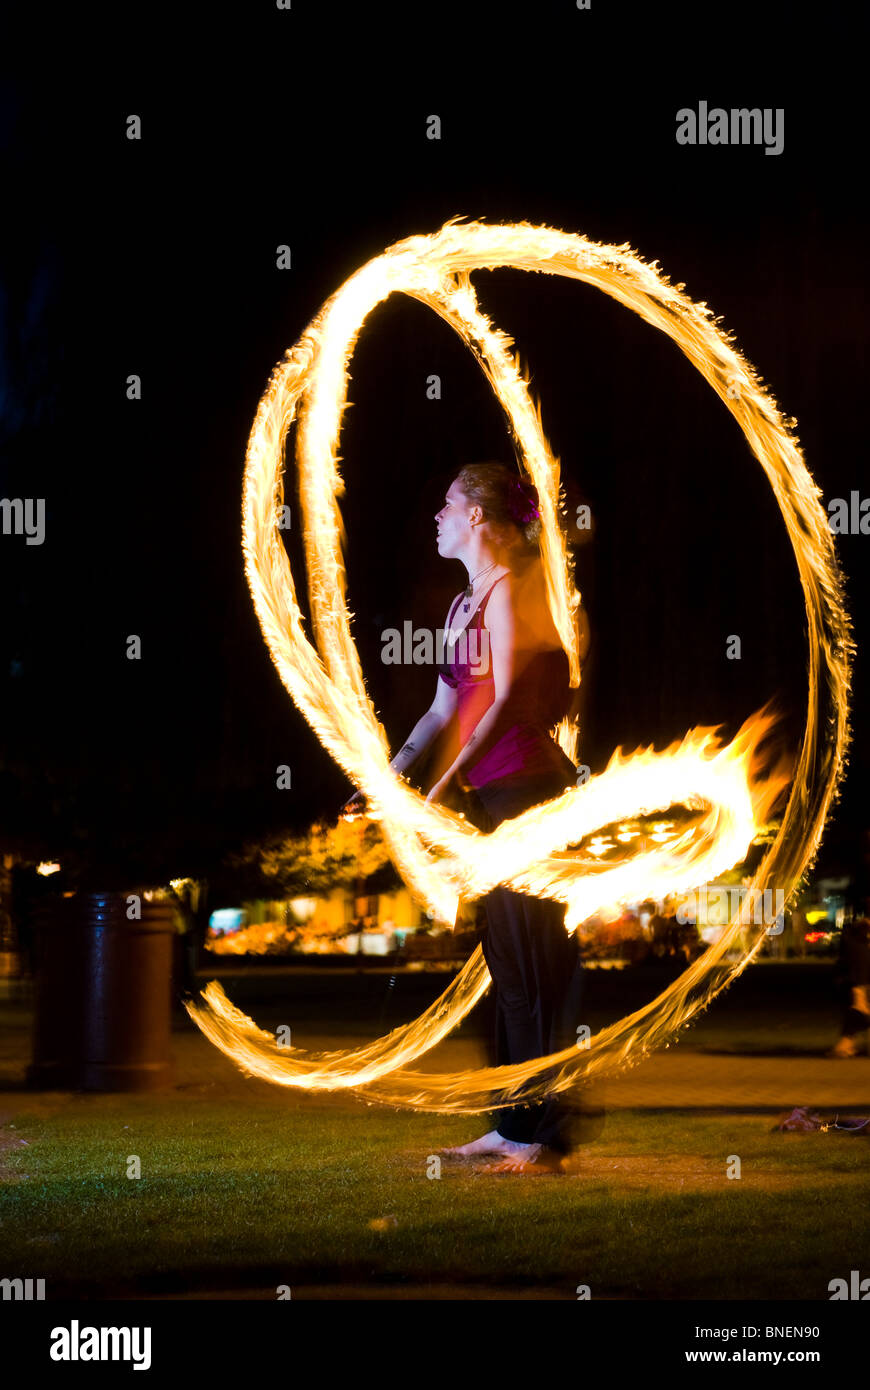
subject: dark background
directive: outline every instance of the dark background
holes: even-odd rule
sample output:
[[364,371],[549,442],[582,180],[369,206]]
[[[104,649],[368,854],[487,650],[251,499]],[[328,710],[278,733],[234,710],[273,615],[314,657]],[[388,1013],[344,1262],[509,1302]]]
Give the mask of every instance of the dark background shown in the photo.
[[[3,229],[2,496],[46,497],[47,539],[41,547],[2,536],[0,828],[6,839],[58,857],[76,850],[96,873],[123,860],[155,873],[195,874],[244,838],[334,815],[352,789],[282,688],[258,625],[241,563],[241,486],[246,440],[272,368],[348,275],[393,242],[454,218],[540,223],[630,247],[715,311],[796,427],[809,470],[827,500],[869,490],[864,424],[868,341],[861,39],[854,10],[729,6],[720,23],[678,6],[400,7],[374,5],[360,11],[294,6],[101,16],[34,39],[3,83],[2,152],[11,213]],[[617,747],[664,746],[698,725],[721,724],[730,737],[749,714],[775,696],[791,742],[800,741],[806,704],[806,623],[796,564],[768,482],[729,412],[670,341],[604,295],[566,279],[502,270],[474,274],[482,309],[516,342],[573,508],[590,503],[596,530],[576,554],[576,580],[592,622],[580,759],[601,771]],[[433,698],[435,671],[380,663],[382,628],[438,626],[466,574],[437,556],[433,516],[462,463],[513,456],[505,421],[473,357],[440,318],[399,295],[371,315],[356,351],[341,443],[349,607],[370,693],[395,750]],[[857,644],[849,773],[823,845],[820,867],[852,867],[867,814],[866,556],[870,537],[838,538]],[[711,105],[785,108],[785,151],[675,144],[676,110],[704,99]],[[305,583],[295,482],[288,475],[289,553],[303,604]],[[124,399],[128,374],[143,376],[143,401]],[[142,142],[124,138],[129,113],[142,116]],[[127,634],[142,636],[143,660],[126,660]],[[275,269],[275,247],[290,244],[293,270]],[[428,374],[441,375],[442,400],[426,401]],[[742,661],[725,659],[730,633],[742,636]],[[442,117],[441,142],[425,139],[429,114]],[[280,763],[292,767],[292,790],[274,787]]]

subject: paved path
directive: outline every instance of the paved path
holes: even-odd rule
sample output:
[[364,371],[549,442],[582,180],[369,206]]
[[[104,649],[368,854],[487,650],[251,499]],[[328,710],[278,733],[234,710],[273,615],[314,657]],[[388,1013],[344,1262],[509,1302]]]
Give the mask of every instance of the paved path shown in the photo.
[[[784,1055],[744,1055],[691,1049],[690,1038],[660,1051],[620,1073],[595,1084],[606,1108],[668,1108],[750,1110],[787,1110],[799,1105],[870,1115],[870,1057],[840,1060],[798,1051]],[[245,1096],[254,1088],[261,1093],[279,1093],[271,1084],[246,1077],[185,1018],[176,1017],[172,1041],[174,1092],[179,1098],[202,1089],[215,1096]],[[0,1115],[20,1106],[25,1069],[30,1056],[30,1011],[21,1005],[8,1006],[0,1023]],[[452,1037],[414,1064],[417,1070],[458,1072],[486,1065],[485,1049],[480,1039]],[[372,1033],[355,1035],[342,1031],[340,1038],[327,1032],[298,1034],[294,1038],[300,1047],[316,1050],[347,1049],[371,1040]],[[330,1101],[355,1107],[360,1103],[357,1097],[334,1093]]]

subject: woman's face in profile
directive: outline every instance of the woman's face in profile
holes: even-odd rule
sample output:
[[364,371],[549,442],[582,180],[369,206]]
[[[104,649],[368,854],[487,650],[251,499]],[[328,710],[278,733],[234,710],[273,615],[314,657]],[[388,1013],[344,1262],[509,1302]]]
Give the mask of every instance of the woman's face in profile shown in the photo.
[[438,554],[445,558],[453,558],[468,539],[470,534],[470,527],[467,517],[467,498],[455,480],[448,489],[445,499],[445,504],[436,515]]

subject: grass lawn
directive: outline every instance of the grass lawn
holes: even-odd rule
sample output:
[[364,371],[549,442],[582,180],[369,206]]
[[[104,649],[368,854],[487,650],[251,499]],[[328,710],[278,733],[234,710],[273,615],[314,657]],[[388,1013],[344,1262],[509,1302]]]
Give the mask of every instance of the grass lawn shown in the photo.
[[[593,1298],[828,1299],[828,1280],[866,1267],[870,1240],[866,1179],[870,1140],[833,1132],[819,1135],[771,1134],[773,1116],[654,1110],[609,1112],[603,1134],[581,1152],[576,1172],[566,1176],[479,1175],[467,1164],[443,1163],[440,1180],[427,1177],[427,1157],[440,1145],[464,1141],[487,1128],[481,1117],[423,1116],[330,1097],[287,1095],[253,1082],[244,1099],[210,1096],[208,1083],[153,1096],[20,1094],[0,1133],[0,1276],[45,1277],[50,1297],[219,1286],[259,1286],[269,1298],[278,1284],[459,1283],[506,1286],[540,1284],[574,1298],[579,1284],[589,1284]],[[730,1155],[740,1155],[742,1178],[725,1176]],[[141,1159],[141,1178],[127,1177],[128,1156]]]

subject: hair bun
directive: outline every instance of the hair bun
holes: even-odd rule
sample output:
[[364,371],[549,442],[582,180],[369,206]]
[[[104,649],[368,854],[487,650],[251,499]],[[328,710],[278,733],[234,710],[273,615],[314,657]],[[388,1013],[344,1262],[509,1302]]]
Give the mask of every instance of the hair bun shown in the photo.
[[520,525],[525,525],[540,518],[538,491],[531,481],[514,478],[511,483],[508,502],[510,512],[515,522]]

